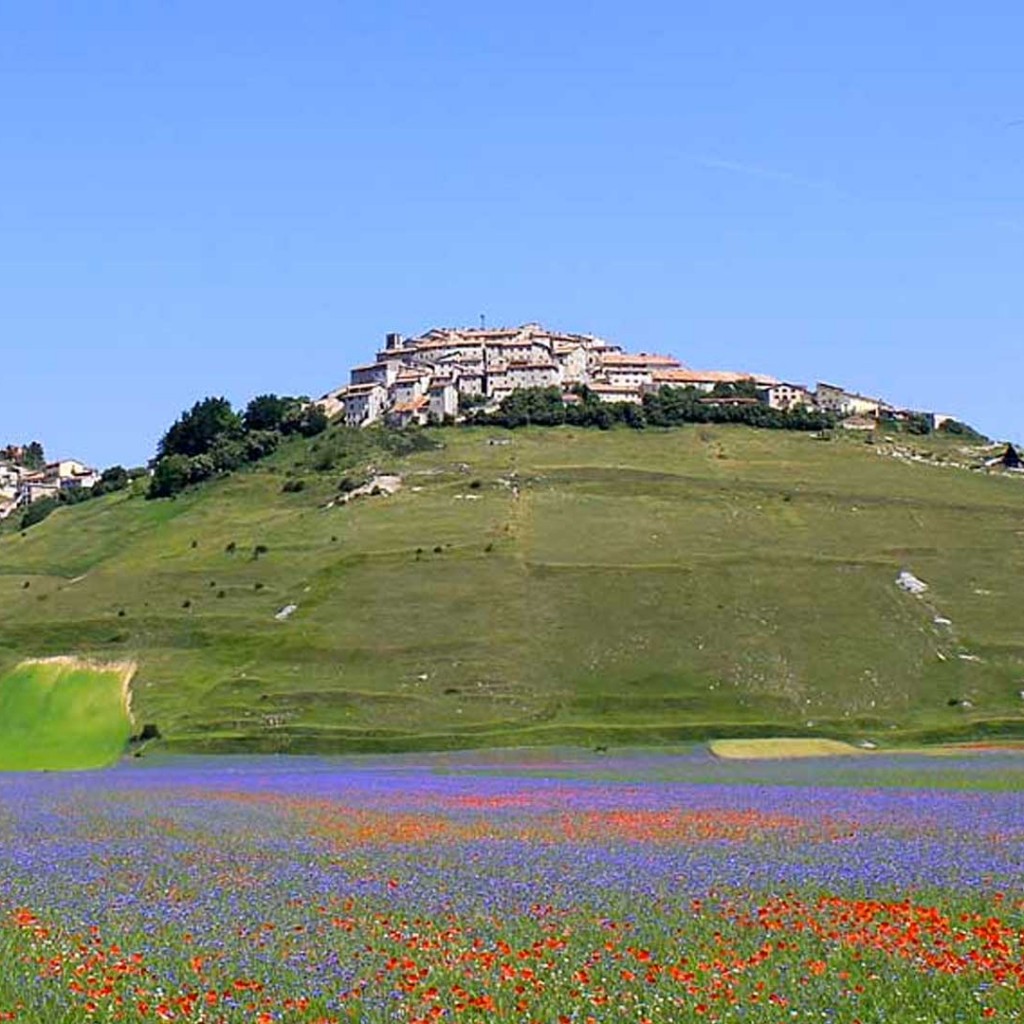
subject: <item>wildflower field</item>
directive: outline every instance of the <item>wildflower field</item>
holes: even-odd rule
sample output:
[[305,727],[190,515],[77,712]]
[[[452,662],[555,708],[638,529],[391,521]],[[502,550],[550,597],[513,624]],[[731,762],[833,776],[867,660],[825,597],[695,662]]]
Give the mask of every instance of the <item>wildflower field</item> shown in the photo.
[[534,754],[330,761],[306,759],[184,760],[81,774],[0,775],[0,1019],[49,1024],[67,1021],[350,1022],[512,1021],[516,1022],[833,1021],[837,1022],[1021,1020],[1024,1013],[1024,758],[999,750],[942,758],[907,756],[769,763],[723,762],[694,749],[674,754]]

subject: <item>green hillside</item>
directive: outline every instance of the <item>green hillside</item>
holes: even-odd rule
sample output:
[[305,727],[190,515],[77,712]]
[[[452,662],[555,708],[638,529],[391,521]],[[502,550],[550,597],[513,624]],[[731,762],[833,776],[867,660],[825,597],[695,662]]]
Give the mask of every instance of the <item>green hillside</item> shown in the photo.
[[[170,749],[359,750],[550,742],[619,743],[723,735],[817,734],[882,743],[1001,731],[1024,734],[1024,515],[1024,481],[886,458],[859,437],[822,441],[811,435],[720,426],[638,431],[446,429],[426,434],[441,446],[403,454],[401,437],[336,429],[313,441],[293,440],[253,468],[167,501],[120,493],[60,511],[38,527],[0,537],[0,671],[27,656],[63,654],[136,661],[135,720],[156,725]],[[344,476],[359,483],[375,472],[401,474],[403,489],[327,508]],[[930,584],[923,598],[907,594],[894,584],[903,568]],[[952,441],[935,441],[940,454],[956,451]]]
[[130,736],[131,726],[125,694],[133,666],[84,663],[68,658],[49,661],[25,662],[0,677],[0,771],[34,769],[79,769],[105,766],[119,759]]

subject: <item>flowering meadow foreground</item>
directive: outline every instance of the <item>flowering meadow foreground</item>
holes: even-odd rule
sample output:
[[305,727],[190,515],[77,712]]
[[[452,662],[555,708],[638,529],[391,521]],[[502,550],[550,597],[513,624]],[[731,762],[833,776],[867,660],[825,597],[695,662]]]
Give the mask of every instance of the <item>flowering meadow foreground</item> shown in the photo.
[[1024,1020],[1024,759],[1011,754],[730,765],[695,751],[674,756],[517,755],[330,762],[300,759],[181,761],[80,774],[0,775],[0,1019],[55,1024],[63,1021],[426,1022],[925,1021]]

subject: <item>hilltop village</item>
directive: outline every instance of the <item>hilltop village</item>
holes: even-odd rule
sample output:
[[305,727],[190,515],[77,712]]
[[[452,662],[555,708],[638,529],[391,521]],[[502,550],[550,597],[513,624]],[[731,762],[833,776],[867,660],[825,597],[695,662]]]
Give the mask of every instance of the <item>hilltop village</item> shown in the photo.
[[603,403],[642,404],[644,395],[664,388],[693,389],[709,404],[762,404],[784,412],[802,407],[832,414],[845,429],[873,430],[880,420],[902,421],[925,419],[928,429],[937,429],[952,416],[897,408],[882,399],[857,394],[837,385],[820,382],[813,389],[759,372],[691,369],[669,355],[625,352],[622,347],[592,335],[551,331],[534,322],[511,328],[435,328],[413,339],[391,332],[372,362],[351,368],[349,383],[322,396],[318,402],[327,414],[357,428],[380,422],[399,427],[456,421],[471,408],[496,408],[517,389],[558,388],[566,405],[580,402],[583,391]]
[[[234,413],[225,399],[205,399],[182,419],[214,413],[224,421],[206,441],[199,458],[180,465],[161,456],[130,474],[119,466],[101,472],[72,458],[48,462],[39,443],[0,449],[0,521],[22,511],[23,523],[40,520],[51,508],[123,488],[131,475],[151,475],[150,497],[162,497],[267,453],[285,433],[323,430],[330,420],[356,428],[377,424],[394,427],[488,421],[488,413],[499,419],[510,399],[540,395],[561,412],[607,412],[609,422],[644,422],[642,409],[666,395],[684,396],[698,420],[721,418],[764,425],[768,416],[793,417],[782,425],[801,421],[800,430],[835,424],[850,431],[874,431],[881,423],[905,424],[909,433],[928,433],[939,428],[964,435],[964,425],[947,415],[900,408],[880,398],[862,395],[835,384],[819,382],[813,388],[759,372],[726,369],[696,370],[670,355],[626,352],[623,347],[593,335],[552,331],[535,322],[508,328],[434,328],[413,339],[389,332],[372,362],[351,368],[349,382],[314,401],[266,395],[253,400],[244,415]],[[238,441],[248,428],[265,427],[261,443],[250,433],[247,445]]]

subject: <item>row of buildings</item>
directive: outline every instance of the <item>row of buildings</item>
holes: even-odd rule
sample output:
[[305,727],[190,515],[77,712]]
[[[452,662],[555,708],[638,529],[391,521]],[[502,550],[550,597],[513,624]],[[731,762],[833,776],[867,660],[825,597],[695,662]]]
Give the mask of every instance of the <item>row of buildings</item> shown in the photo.
[[75,489],[91,489],[100,479],[100,472],[74,459],[65,459],[50,463],[38,469],[29,469],[19,464],[15,458],[0,459],[0,520],[5,519],[16,511],[42,498],[58,497],[62,490]]
[[439,422],[458,417],[462,409],[473,406],[494,407],[518,388],[560,387],[567,402],[578,400],[573,388],[584,384],[599,401],[641,404],[644,393],[664,387],[691,388],[708,395],[719,385],[753,381],[756,395],[734,400],[759,401],[773,408],[787,410],[801,406],[830,412],[854,428],[885,417],[898,419],[913,414],[831,384],[819,383],[814,390],[761,373],[718,370],[693,370],[670,355],[625,352],[622,347],[592,335],[552,332],[536,322],[510,328],[435,328],[413,339],[389,333],[373,361],[351,369],[349,382],[318,399],[328,416],[342,418],[351,426],[363,426],[382,421],[395,426]]

